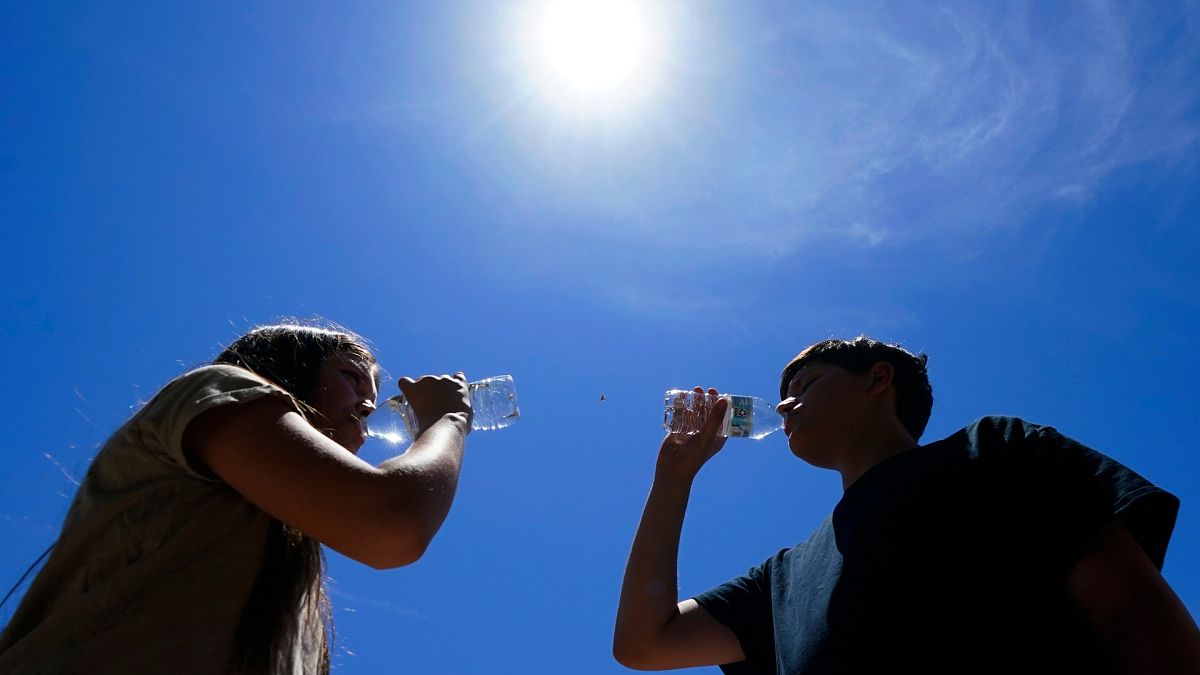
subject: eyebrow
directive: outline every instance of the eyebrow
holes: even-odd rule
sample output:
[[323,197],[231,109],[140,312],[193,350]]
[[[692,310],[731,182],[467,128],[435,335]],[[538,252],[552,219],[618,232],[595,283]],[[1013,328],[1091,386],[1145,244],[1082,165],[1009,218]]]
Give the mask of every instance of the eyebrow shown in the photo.
[[796,373],[788,384],[787,392],[790,395],[796,385],[804,381],[809,376],[820,371],[822,364],[814,363],[803,368]]
[[378,399],[378,393],[382,386],[381,378],[382,374],[382,369],[378,367],[378,364],[373,364],[364,360],[353,357],[340,359],[339,367],[349,367],[364,375],[373,382],[376,388]]

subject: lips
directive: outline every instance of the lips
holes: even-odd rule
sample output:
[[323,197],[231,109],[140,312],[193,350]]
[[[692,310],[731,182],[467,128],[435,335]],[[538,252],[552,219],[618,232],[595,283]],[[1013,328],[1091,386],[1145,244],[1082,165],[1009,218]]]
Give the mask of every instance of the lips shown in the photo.
[[800,422],[795,415],[788,415],[784,421],[784,427],[785,437],[790,438],[791,434],[794,433],[800,424]]
[[354,414],[347,415],[349,420],[353,422],[361,440],[365,440],[368,434],[368,429],[366,420]]
[[777,411],[784,417],[784,428],[785,436],[789,437],[801,423],[800,416],[806,405],[792,396],[777,406]]

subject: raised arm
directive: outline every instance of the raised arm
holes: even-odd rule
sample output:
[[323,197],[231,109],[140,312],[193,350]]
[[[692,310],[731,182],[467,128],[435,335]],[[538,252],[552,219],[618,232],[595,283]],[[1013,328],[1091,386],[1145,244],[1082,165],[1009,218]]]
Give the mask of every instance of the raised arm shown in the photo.
[[622,665],[639,670],[659,670],[736,662],[745,659],[740,644],[731,630],[717,621],[692,599],[678,602],[677,565],[681,529],[693,480],[704,463],[722,448],[725,439],[718,436],[728,402],[720,401],[714,406],[701,432],[692,435],[671,434],[664,440],[659,452],[653,484],[633,542],[624,577],[614,632],[613,654]]
[[1109,650],[1121,673],[1186,674],[1200,673],[1200,630],[1184,606],[1130,533],[1118,522],[1113,522],[1101,531],[1073,569],[1068,579],[1068,591],[1072,600]]
[[405,378],[400,384],[421,424],[416,440],[407,452],[374,468],[318,431],[286,401],[270,396],[206,411],[189,424],[182,439],[185,451],[204,462],[210,469],[251,502],[270,515],[354,559],[379,569],[411,564],[422,555],[448,513],[455,492],[471,415],[465,377],[460,373],[453,377],[427,377],[414,381]]

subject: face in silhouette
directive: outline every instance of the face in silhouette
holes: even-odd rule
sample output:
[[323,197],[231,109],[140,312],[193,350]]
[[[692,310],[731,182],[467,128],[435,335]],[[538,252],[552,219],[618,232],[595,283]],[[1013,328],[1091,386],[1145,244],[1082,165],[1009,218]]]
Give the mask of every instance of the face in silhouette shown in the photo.
[[825,468],[835,468],[834,453],[853,447],[855,439],[859,437],[864,426],[871,423],[872,401],[870,394],[872,382],[871,372],[857,375],[837,366],[816,362],[799,370],[788,384],[787,397],[777,405],[777,410],[785,419],[785,431],[791,452],[808,463]]
[[314,424],[336,442],[356,454],[366,439],[367,428],[365,418],[374,409],[378,393],[373,367],[362,360],[348,355],[338,354],[327,359],[320,368],[310,404],[323,417],[314,420]]

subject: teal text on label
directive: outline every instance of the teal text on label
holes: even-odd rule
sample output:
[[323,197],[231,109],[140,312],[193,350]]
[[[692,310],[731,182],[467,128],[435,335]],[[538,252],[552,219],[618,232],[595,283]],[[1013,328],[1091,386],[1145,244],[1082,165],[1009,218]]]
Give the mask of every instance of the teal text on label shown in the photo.
[[753,407],[753,397],[741,396],[730,396],[731,415],[730,426],[728,436],[734,438],[751,436],[753,425],[752,417]]

